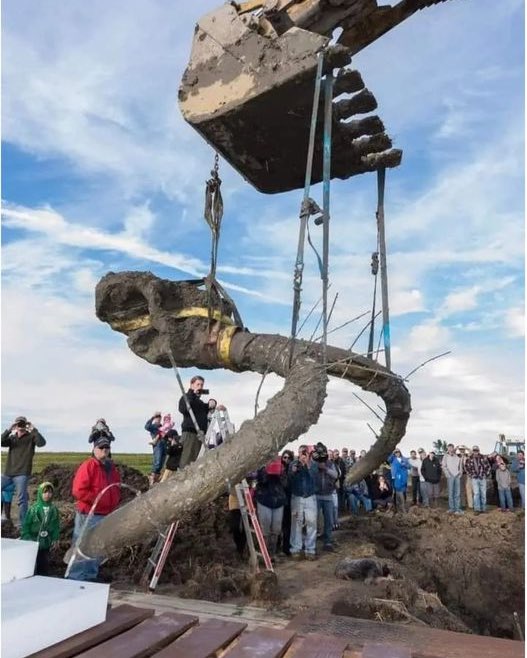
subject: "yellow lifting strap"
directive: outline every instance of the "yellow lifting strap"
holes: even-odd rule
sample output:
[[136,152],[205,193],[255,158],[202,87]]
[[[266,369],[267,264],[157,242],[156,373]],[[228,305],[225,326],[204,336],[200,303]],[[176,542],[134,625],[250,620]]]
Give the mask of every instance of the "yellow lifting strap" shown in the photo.
[[[230,350],[232,338],[236,332],[242,329],[242,328],[234,324],[232,319],[227,316],[221,314],[217,309],[212,312],[213,320],[218,321],[223,325],[228,325],[220,330],[216,344],[217,356],[221,364],[227,368],[235,370],[230,358]],[[135,330],[149,327],[151,324],[151,318],[149,314],[144,314],[134,318],[123,320],[115,320],[108,322],[113,329],[127,334]],[[175,319],[180,319],[194,317],[209,319],[209,312],[207,308],[201,307],[188,307],[169,314]]]
[[231,325],[223,329],[220,333],[217,343],[217,355],[221,364],[230,369],[235,370],[230,359],[230,350],[232,339],[235,333],[241,329],[241,328],[235,325]]
[[[120,320],[111,320],[109,323],[112,329],[126,333],[142,328],[148,328],[151,324],[151,318],[149,314],[145,314],[135,318]],[[209,312],[207,308],[199,307],[188,307],[168,314],[175,319],[179,319],[193,317],[209,318]],[[221,314],[217,309],[212,312],[212,319],[226,325],[233,325],[233,320],[229,317]]]

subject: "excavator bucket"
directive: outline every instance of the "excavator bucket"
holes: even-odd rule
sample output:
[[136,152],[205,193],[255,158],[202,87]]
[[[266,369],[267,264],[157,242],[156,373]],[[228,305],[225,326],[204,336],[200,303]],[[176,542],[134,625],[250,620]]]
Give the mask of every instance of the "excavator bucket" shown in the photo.
[[[303,187],[304,182],[318,55],[324,50],[324,72],[339,68],[334,87],[331,177],[345,179],[351,176],[384,167],[395,167],[401,162],[402,151],[394,149],[379,117],[370,114],[377,106],[375,98],[365,87],[360,74],[348,67],[351,56],[419,9],[444,0],[402,0],[393,6],[378,6],[375,0],[252,0],[250,2],[226,4],[201,18],[196,26],[190,61],[185,71],[179,91],[179,102],[184,118],[253,185],[262,192],[275,193]],[[321,95],[314,155],[312,183],[322,180],[322,155],[323,93]],[[333,31],[337,27],[344,29],[335,44],[330,45]]]

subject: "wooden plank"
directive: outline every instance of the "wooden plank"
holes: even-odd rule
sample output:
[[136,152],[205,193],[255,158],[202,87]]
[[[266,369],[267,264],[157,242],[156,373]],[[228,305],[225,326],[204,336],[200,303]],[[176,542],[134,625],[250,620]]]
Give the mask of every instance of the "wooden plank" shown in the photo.
[[197,617],[178,613],[165,613],[152,617],[141,623],[130,630],[115,637],[79,655],[79,658],[142,658],[153,655],[157,649],[161,649],[178,637],[191,627],[199,622]]
[[510,658],[525,658],[525,643],[512,640],[440,630],[423,626],[407,625],[360,619],[311,611],[299,614],[286,627],[301,634],[315,631],[348,639],[349,649],[355,650],[364,648],[366,644],[375,642],[407,647],[415,656],[431,658]]
[[261,627],[252,631],[244,633],[237,644],[223,655],[222,658],[281,658],[287,650],[295,636],[294,631],[290,631]]
[[223,603],[202,600],[184,599],[161,593],[165,586],[161,585],[156,589],[156,593],[133,592],[121,590],[110,591],[111,601],[115,603],[128,603],[142,607],[153,607],[157,612],[178,611],[196,615],[201,619],[213,617],[227,620],[248,622],[248,626],[251,630],[260,625],[271,626],[277,628],[283,628],[289,623],[291,616],[281,612],[265,610],[264,608],[242,604]]
[[47,648],[33,654],[29,658],[69,658],[109,639],[137,625],[154,614],[154,610],[147,608],[138,608],[127,604],[123,604],[109,610],[106,621]]
[[[291,654],[291,658],[342,658],[349,641],[348,639],[312,633],[308,633],[303,640],[303,643]],[[384,658],[388,658],[386,655]]]
[[362,651],[362,658],[412,658],[410,648],[395,644],[371,643],[366,643]]
[[240,635],[247,625],[243,623],[212,619],[205,621],[184,637],[170,644],[160,652],[155,654],[155,658],[207,658],[226,646],[239,635]]

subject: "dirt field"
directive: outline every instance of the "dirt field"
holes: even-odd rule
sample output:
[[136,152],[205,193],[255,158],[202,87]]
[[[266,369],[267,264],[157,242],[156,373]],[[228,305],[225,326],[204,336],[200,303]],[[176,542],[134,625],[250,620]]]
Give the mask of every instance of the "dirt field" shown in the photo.
[[[252,579],[245,561],[238,559],[228,528],[226,497],[222,497],[181,523],[157,592],[214,601],[251,602],[292,614],[308,609],[386,621],[402,621],[461,631],[508,637],[514,636],[513,611],[519,612],[523,625],[524,593],[524,515],[522,511],[505,514],[496,509],[478,517],[470,513],[458,517],[447,515],[445,511],[414,508],[406,515],[375,514],[343,519],[340,530],[335,532],[336,550],[332,553],[322,553],[316,562],[295,562],[285,557],[277,559],[276,570],[278,584]],[[63,527],[60,540],[52,553],[52,571],[59,576],[64,574],[63,556],[70,545],[74,512],[70,495],[73,466],[48,465],[37,479],[55,482]],[[101,574],[112,575],[114,588],[131,589],[137,587],[151,549],[149,544],[125,548],[102,567]],[[345,557],[373,557],[389,567],[390,577],[368,582],[335,578],[335,565]],[[147,478],[136,470],[121,465],[123,480],[140,491],[147,489]],[[3,534],[8,537],[14,530],[4,526]],[[124,495],[128,499],[135,494],[128,491]]]

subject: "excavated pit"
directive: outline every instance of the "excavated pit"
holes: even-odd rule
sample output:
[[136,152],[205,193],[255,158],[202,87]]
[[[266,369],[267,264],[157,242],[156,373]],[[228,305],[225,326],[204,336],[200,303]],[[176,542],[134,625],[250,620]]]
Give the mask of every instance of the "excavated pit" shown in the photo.
[[[524,625],[524,512],[502,514],[496,509],[480,516],[451,517],[443,510],[412,509],[407,515],[376,515],[348,518],[335,535],[337,546],[335,553],[323,554],[317,562],[296,562],[283,558],[276,565],[277,583],[265,577],[252,577],[246,561],[238,559],[229,531],[226,495],[182,520],[158,587],[158,593],[215,601],[247,602],[275,608],[290,616],[309,609],[376,620],[406,622],[457,631],[511,638],[515,636],[513,612],[517,611]],[[58,577],[64,574],[63,556],[69,547],[73,528],[74,508],[70,493],[75,467],[50,464],[35,480],[51,480],[56,486],[56,502],[60,509],[62,527],[60,540],[52,551],[51,572]],[[102,566],[100,574],[113,577],[113,588],[136,589],[152,545],[148,544],[128,546]],[[335,577],[335,565],[345,557],[358,558],[369,557],[389,566],[389,578],[346,581]],[[146,490],[148,485],[146,477],[134,469],[120,465],[123,481],[135,489]],[[3,524],[3,536],[14,536],[13,526]],[[36,482],[29,486],[33,501]],[[133,497],[133,492],[124,491],[124,498]]]

